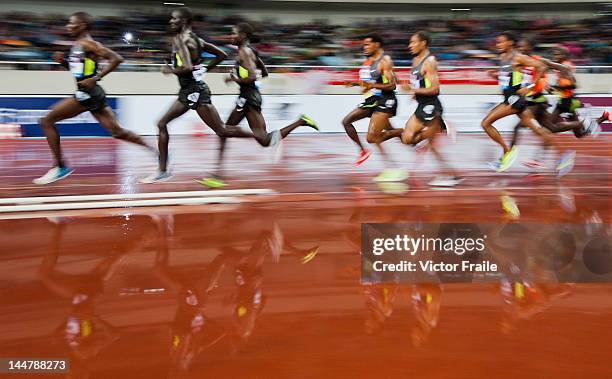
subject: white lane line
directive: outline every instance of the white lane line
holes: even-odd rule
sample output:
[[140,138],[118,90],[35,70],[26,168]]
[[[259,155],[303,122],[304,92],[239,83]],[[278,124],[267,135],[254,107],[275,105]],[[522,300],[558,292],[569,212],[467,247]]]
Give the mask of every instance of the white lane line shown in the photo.
[[74,202],[89,201],[116,200],[151,199],[172,198],[191,198],[200,197],[204,198],[224,196],[259,195],[271,195],[277,193],[269,189],[237,189],[235,190],[225,190],[193,191],[164,192],[146,193],[120,194],[92,195],[62,196],[35,197],[15,198],[6,198],[0,199],[0,204],[29,204]]
[[62,210],[100,209],[109,208],[142,207],[164,206],[173,205],[193,205],[216,204],[235,204],[240,203],[240,200],[234,197],[226,196],[221,196],[217,197],[178,198],[168,199],[158,199],[140,200],[120,201],[98,202],[91,202],[60,204],[39,204],[8,206],[0,206],[0,214],[4,213],[27,212]]

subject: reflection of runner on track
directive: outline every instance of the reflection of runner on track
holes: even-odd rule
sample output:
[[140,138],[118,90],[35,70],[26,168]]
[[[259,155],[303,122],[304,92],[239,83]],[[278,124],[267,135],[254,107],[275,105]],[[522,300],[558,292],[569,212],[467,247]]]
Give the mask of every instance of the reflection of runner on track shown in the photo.
[[70,349],[71,357],[69,377],[89,378],[91,362],[97,355],[116,341],[119,337],[119,333],[116,328],[99,316],[96,308],[97,302],[104,293],[104,287],[111,278],[124,255],[135,249],[140,243],[141,239],[135,236],[129,235],[130,238],[120,242],[123,246],[111,250],[106,257],[87,273],[77,274],[67,274],[60,271],[58,263],[65,233],[70,224],[61,220],[53,225],[54,229],[49,251],[43,260],[39,273],[41,279],[44,285],[55,294],[63,298],[71,300],[71,309],[62,324],[56,330],[54,334]]

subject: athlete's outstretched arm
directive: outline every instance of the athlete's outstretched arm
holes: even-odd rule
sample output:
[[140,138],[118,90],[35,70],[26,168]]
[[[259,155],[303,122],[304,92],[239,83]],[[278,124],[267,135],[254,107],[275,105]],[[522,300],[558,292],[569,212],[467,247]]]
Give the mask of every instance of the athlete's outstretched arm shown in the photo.
[[429,81],[431,85],[427,88],[419,88],[414,90],[414,95],[425,96],[434,96],[440,94],[440,84],[439,80],[438,71],[437,61],[432,57],[427,60],[423,65],[424,75],[425,79]]
[[395,90],[396,86],[396,78],[393,69],[393,62],[389,56],[385,56],[381,61],[379,65],[381,72],[387,79],[387,83],[372,83],[364,82],[364,89],[368,90],[372,88],[377,89],[384,91],[390,91]]
[[227,59],[227,54],[221,49],[214,45],[201,40],[203,45],[203,50],[216,56],[206,67],[207,71],[210,71],[224,60]]
[[248,72],[248,76],[245,78],[241,78],[236,75],[232,76],[233,81],[239,84],[247,84],[254,83],[257,79],[256,75],[256,71],[255,64],[253,57],[249,53],[249,49],[245,48],[239,49],[239,57],[241,64],[241,66],[245,68]]

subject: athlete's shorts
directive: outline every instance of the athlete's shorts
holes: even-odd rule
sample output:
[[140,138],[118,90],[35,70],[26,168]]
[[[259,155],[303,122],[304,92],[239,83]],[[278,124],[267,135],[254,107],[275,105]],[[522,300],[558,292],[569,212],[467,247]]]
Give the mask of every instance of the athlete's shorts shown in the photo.
[[534,115],[536,119],[540,117],[545,113],[542,112],[546,112],[549,105],[548,101],[544,95],[541,94],[534,97],[527,97],[525,98],[527,105],[530,109]]
[[524,96],[521,96],[515,93],[511,92],[505,92],[504,95],[504,102],[502,103],[510,105],[515,110],[519,111],[519,113],[525,110],[527,106],[527,102]]
[[211,93],[209,87],[204,83],[193,82],[181,88],[178,95],[178,100],[183,104],[190,109],[194,110],[198,108],[201,104],[211,104]]
[[574,97],[570,97],[566,98],[562,98],[557,105],[557,109],[559,110],[561,114],[568,114],[572,115],[576,113],[576,110],[582,106],[581,102],[576,98]]
[[441,118],[443,113],[443,109],[442,105],[437,97],[431,99],[418,101],[418,105],[414,115],[424,124],[426,124],[433,120],[437,117]]
[[87,111],[94,112],[99,111],[103,109],[107,106],[106,98],[106,94],[102,87],[96,84],[91,90],[79,89],[75,92],[74,97],[79,103],[87,109]]
[[262,99],[261,94],[258,89],[250,87],[241,88],[239,96],[236,102],[236,109],[239,113],[249,109],[253,109],[261,113]]
[[397,99],[395,94],[389,95],[371,96],[367,98],[361,103],[357,107],[361,109],[366,109],[370,111],[369,116],[371,116],[375,112],[380,112],[390,114],[393,118],[397,113]]

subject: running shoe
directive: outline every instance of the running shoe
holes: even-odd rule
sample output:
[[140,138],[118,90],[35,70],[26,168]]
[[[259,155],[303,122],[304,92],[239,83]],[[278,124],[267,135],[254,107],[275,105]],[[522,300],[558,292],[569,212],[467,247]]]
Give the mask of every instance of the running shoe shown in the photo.
[[34,179],[32,183],[39,185],[44,185],[52,183],[60,180],[65,178],[75,171],[74,169],[67,167],[57,167],[57,166],[50,169],[46,174],[41,177]]
[[517,204],[515,199],[506,193],[504,191],[500,197],[502,208],[505,212],[513,218],[519,218],[520,216],[520,210]]
[[435,178],[428,183],[429,186],[440,187],[453,187],[457,185],[464,180],[463,179],[463,178],[456,176],[440,175]]
[[399,182],[403,181],[409,177],[406,171],[399,169],[387,169],[382,172],[372,180],[378,182]]
[[144,184],[150,184],[164,182],[168,180],[172,177],[172,175],[169,171],[161,172],[159,170],[147,177],[140,180],[139,183]]
[[213,188],[221,188],[227,186],[227,183],[219,177],[213,175],[211,176],[205,177],[200,180],[194,179],[194,181],[206,187]]
[[357,160],[354,164],[355,167],[357,167],[364,163],[370,156],[371,154],[371,152],[366,150],[362,150]]
[[504,154],[500,161],[496,171],[499,172],[503,172],[509,169],[515,162],[517,158],[518,154],[518,148],[514,145],[511,150],[508,152]]
[[557,173],[558,171],[557,177],[559,178],[565,175],[570,172],[573,168],[575,161],[575,151],[569,150],[562,154],[557,163],[556,167]]
[[314,120],[308,116],[304,114],[303,113],[300,117],[300,119],[307,123],[306,124],[306,125],[318,131],[319,131],[319,127],[318,126]]

